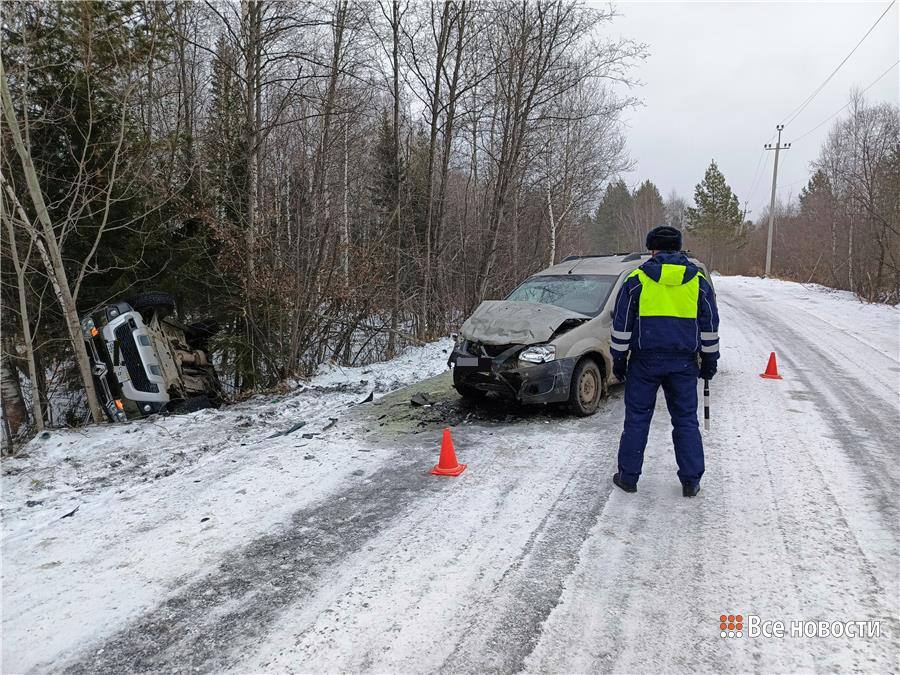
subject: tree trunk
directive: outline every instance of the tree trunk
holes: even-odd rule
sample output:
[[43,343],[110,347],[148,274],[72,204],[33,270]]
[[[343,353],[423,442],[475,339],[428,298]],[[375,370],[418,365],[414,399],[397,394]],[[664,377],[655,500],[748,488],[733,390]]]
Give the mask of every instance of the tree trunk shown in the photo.
[[399,0],[392,0],[391,24],[392,28],[393,114],[392,119],[396,189],[396,195],[394,211],[392,220],[396,222],[396,240],[393,261],[393,298],[387,352],[389,359],[396,354],[396,337],[399,320],[400,306],[400,271],[401,249],[403,237],[401,212],[402,184],[400,173],[400,146],[399,127],[400,109],[399,64],[399,30],[400,8]]
[[450,2],[444,1],[437,40],[433,86],[433,91],[430,103],[431,107],[428,156],[426,176],[426,218],[424,242],[425,252],[421,314],[422,328],[419,338],[427,338],[430,330],[428,318],[431,313],[429,308],[432,267],[432,225],[434,214],[434,173],[440,109],[441,105],[440,96],[442,78],[448,43]]
[[2,394],[2,409],[4,418],[9,427],[11,440],[15,439],[27,425],[28,419],[27,409],[22,394],[18,373],[5,347],[0,355],[0,394]]
[[341,234],[341,252],[343,279],[345,287],[349,290],[350,282],[350,236],[349,213],[349,158],[348,135],[348,121],[345,115],[344,125],[343,146],[343,218]]
[[72,345],[76,361],[86,393],[87,404],[95,423],[101,423],[104,418],[98,399],[88,356],[80,325],[77,309],[73,300],[63,260],[39,183],[38,176],[31,157],[24,145],[15,114],[3,66],[0,59],[0,92],[5,119],[22,165],[30,195],[43,233],[43,237],[49,256],[52,271],[59,283],[59,298]]
[[549,267],[555,264],[557,241],[557,237],[556,222],[554,218],[554,214],[552,200],[550,172],[548,172],[547,180],[546,197],[548,210],[549,220]]
[[33,417],[37,433],[44,429],[44,418],[41,406],[41,395],[34,355],[33,342],[25,286],[25,267],[19,257],[14,227],[11,219],[4,217],[4,221],[10,241],[10,252],[16,275],[21,325],[32,392],[32,401]]

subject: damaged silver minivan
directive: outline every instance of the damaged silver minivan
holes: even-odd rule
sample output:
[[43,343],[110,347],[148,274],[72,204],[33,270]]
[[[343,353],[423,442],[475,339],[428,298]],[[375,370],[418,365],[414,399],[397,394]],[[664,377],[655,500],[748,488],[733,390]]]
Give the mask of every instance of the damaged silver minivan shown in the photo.
[[[649,252],[608,255],[571,257],[528,278],[512,291],[506,299],[484,301],[463,324],[448,362],[453,368],[453,384],[463,398],[478,399],[492,392],[524,404],[567,403],[575,414],[586,416],[595,413],[612,380],[610,348],[610,312],[618,292],[627,275],[649,258]],[[708,277],[705,266],[691,258]]]

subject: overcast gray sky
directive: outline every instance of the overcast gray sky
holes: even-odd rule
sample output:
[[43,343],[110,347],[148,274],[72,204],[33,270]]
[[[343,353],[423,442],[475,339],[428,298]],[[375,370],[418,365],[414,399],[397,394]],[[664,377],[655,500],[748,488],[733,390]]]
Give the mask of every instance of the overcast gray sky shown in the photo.
[[[618,2],[614,32],[649,44],[650,56],[638,69],[643,85],[636,92],[645,105],[627,114],[629,150],[637,163],[635,171],[623,177],[631,185],[650,177],[665,197],[673,187],[691,203],[695,184],[700,181],[711,158],[716,160],[741,202],[750,201],[750,218],[757,218],[768,205],[771,186],[773,152],[766,152],[752,193],[751,187],[763,147],[780,123],[829,75],[891,3],[887,2]],[[791,142],[846,104],[852,86],[866,87],[898,59],[898,4],[894,5],[845,65],[783,133],[782,142]],[[780,198],[795,197],[809,177],[809,166],[830,128],[830,122],[781,153],[778,181]],[[896,66],[865,94],[869,101],[897,101],[900,66]]]

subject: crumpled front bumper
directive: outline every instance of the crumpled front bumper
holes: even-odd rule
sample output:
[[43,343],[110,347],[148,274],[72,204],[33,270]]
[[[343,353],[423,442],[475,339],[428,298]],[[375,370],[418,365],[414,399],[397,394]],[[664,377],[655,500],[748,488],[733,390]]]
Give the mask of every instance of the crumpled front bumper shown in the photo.
[[448,365],[455,369],[455,378],[469,387],[498,394],[525,404],[540,404],[568,401],[573,373],[578,357],[558,359],[543,364],[526,364],[518,360],[518,355],[526,346],[515,346],[494,357],[477,357],[478,364],[461,366],[456,363],[460,358],[464,360],[474,358],[469,352],[457,345],[448,357]]

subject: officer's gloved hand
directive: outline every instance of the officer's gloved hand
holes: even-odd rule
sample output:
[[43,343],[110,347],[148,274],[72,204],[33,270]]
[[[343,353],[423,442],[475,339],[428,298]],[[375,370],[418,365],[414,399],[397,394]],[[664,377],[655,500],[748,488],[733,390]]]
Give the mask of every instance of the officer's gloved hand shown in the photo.
[[624,382],[626,378],[627,366],[627,355],[620,355],[622,356],[615,355],[613,358],[613,363],[612,370],[613,374],[620,382]]
[[701,358],[701,362],[699,372],[699,378],[706,380],[712,380],[717,371],[717,360],[710,358]]

